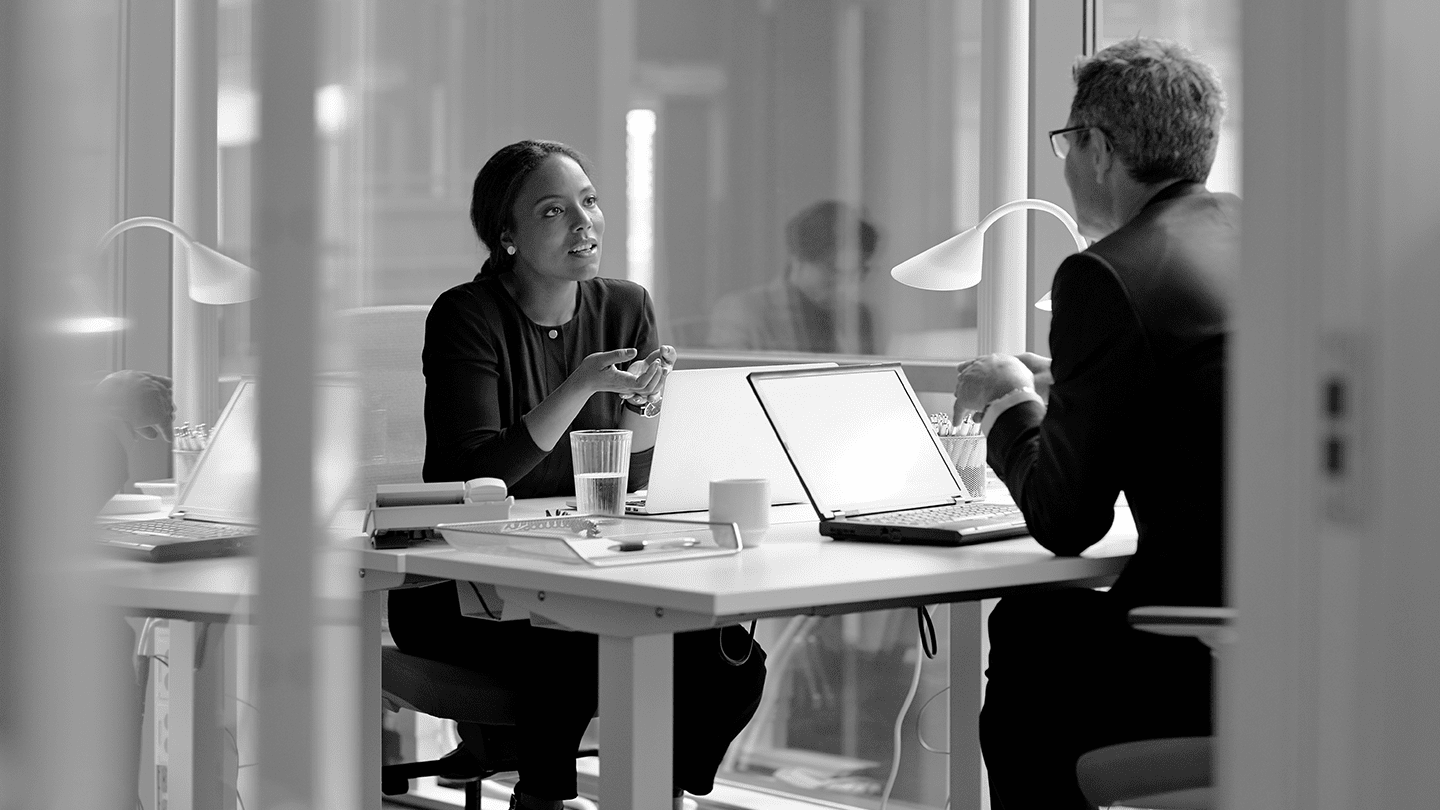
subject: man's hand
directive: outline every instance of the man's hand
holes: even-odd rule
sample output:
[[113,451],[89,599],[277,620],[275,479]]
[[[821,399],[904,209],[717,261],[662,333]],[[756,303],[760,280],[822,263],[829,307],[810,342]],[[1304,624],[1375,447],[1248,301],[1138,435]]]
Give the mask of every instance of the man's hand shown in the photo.
[[1034,387],[1038,395],[1048,402],[1048,395],[1050,387],[1053,382],[1053,376],[1051,372],[1051,358],[1042,356],[1031,352],[1023,352],[1015,356],[1034,374]]
[[954,419],[959,420],[965,413],[983,410],[991,401],[1015,389],[1034,386],[1036,381],[1033,372],[1016,356],[991,354],[960,365],[955,391]]
[[130,437],[136,439],[154,439],[163,437],[167,441],[173,441],[173,425],[176,409],[173,399],[171,378],[136,370],[120,370],[109,375],[96,386],[96,396],[103,413],[126,428]]

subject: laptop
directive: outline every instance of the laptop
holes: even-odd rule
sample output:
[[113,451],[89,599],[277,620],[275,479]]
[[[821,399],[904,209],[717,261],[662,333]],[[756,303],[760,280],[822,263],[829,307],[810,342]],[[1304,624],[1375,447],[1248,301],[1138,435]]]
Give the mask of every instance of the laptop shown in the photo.
[[[242,379],[226,405],[168,518],[139,521],[124,521],[98,524],[96,538],[105,552],[133,558],[162,562],[251,553],[258,523],[257,501],[259,476],[257,383],[253,378]],[[315,498],[323,513],[316,517],[328,521],[328,512],[338,508],[357,468],[348,441],[358,420],[358,398],[354,386],[334,380],[322,382],[317,388],[317,435],[321,441],[317,451],[324,463],[316,465]]]
[[747,375],[758,370],[797,370],[835,367],[834,363],[675,370],[667,377],[647,490],[643,497],[627,499],[628,514],[662,514],[708,510],[709,481],[730,478],[765,478],[770,481],[772,506],[807,502],[806,494],[747,382]]
[[898,363],[801,370],[752,372],[747,378],[820,519],[820,533],[838,540],[955,546],[993,541],[1028,534],[1022,512],[1014,505],[977,502],[965,489],[949,457],[933,434],[928,417]]

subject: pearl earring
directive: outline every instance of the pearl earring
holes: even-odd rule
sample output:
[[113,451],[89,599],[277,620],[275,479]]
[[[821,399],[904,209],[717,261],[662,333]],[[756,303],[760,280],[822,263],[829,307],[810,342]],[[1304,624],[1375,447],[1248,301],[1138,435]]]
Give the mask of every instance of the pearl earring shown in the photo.
[[507,255],[514,255],[516,251],[516,246],[510,245],[505,248]]

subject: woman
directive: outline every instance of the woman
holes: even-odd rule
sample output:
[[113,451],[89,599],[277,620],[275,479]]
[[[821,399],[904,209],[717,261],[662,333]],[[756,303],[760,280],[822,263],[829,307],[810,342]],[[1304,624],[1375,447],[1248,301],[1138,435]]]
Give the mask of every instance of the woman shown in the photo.
[[[564,495],[574,492],[569,430],[619,427],[633,430],[629,485],[633,490],[646,485],[656,432],[655,407],[676,350],[658,345],[652,305],[644,288],[630,282],[598,277],[604,218],[580,153],[554,141],[523,141],[500,149],[479,172],[472,190],[471,223],[490,254],[477,277],[440,295],[428,317],[424,353],[427,482],[499,476],[518,498]],[[597,703],[597,641],[593,635],[539,628],[520,622],[499,623],[461,617],[454,583],[390,593],[390,630],[401,651],[511,678],[522,695],[518,735],[519,781],[510,807],[528,810],[556,810],[576,794],[575,753]],[[764,681],[764,653],[756,644],[742,666],[733,666],[722,657],[720,630],[677,634],[675,644],[675,727],[674,790],[707,794],[727,747],[756,711]],[[741,627],[724,630],[725,649],[735,656],[752,643]],[[461,728],[467,747],[483,745],[470,730]]]

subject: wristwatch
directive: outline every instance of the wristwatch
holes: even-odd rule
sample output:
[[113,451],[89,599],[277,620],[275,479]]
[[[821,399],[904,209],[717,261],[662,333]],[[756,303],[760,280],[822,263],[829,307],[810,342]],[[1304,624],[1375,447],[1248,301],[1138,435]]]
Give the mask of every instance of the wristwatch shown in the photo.
[[624,408],[645,418],[653,418],[659,415],[661,408],[661,402],[659,399],[651,400],[647,400],[642,404],[638,404],[628,399],[622,399],[622,403]]

